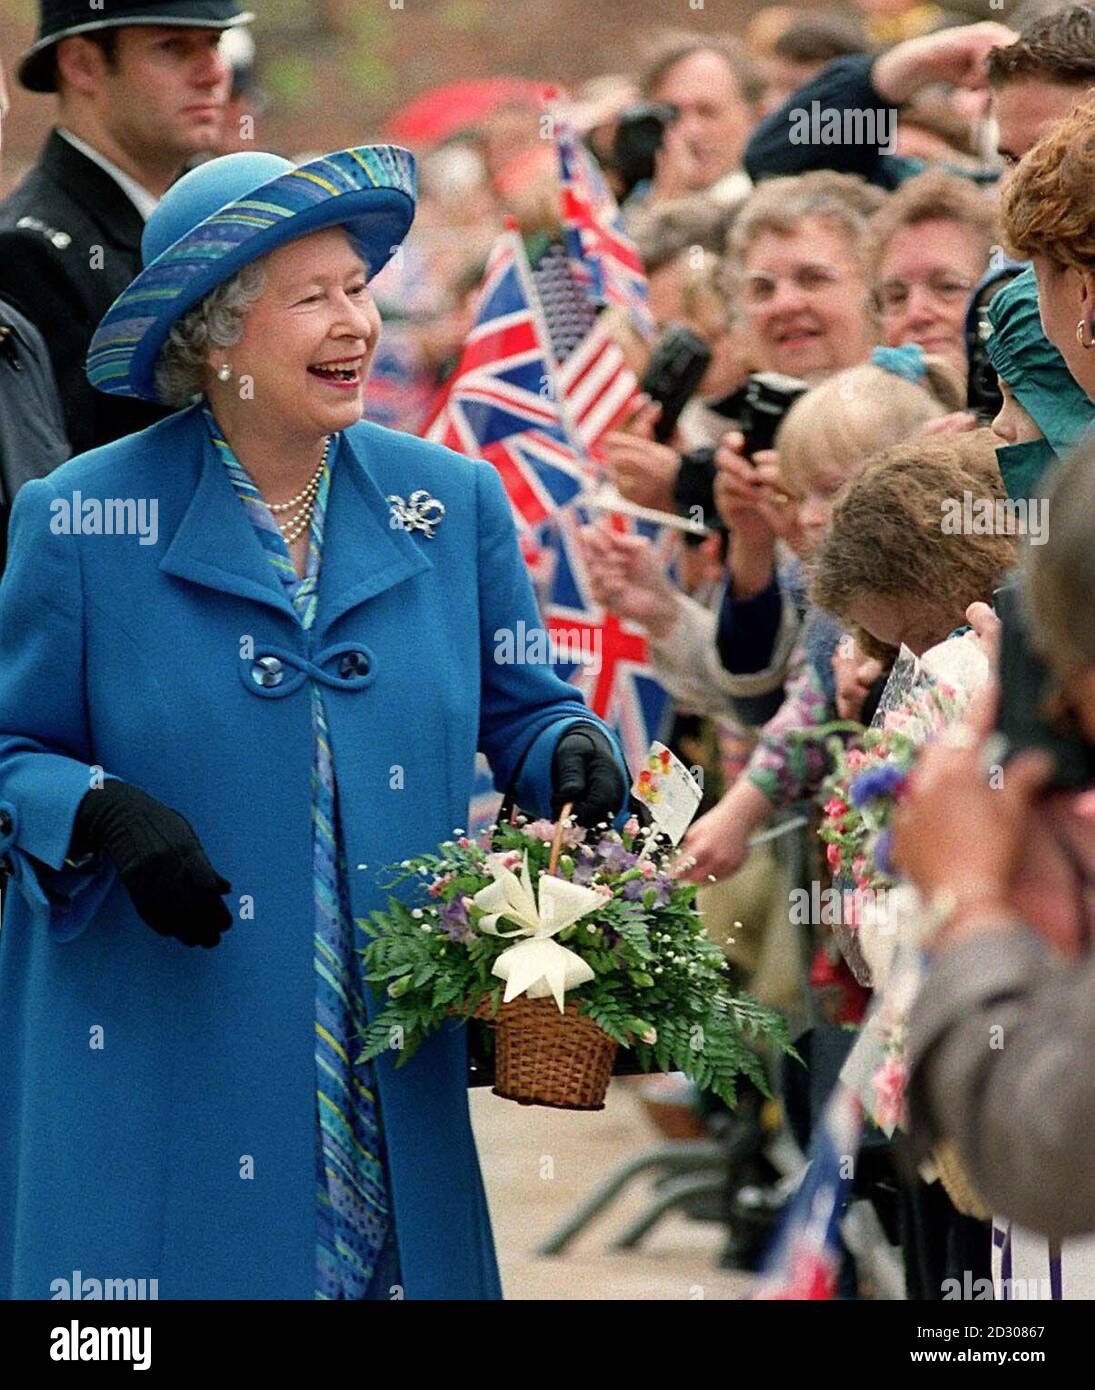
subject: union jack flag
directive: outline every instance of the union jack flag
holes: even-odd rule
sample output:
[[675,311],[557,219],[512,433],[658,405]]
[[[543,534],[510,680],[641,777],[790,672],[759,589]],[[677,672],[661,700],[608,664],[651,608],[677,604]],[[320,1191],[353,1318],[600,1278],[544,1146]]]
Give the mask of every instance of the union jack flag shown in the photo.
[[[552,638],[557,674],[581,690],[589,707],[618,733],[628,765],[636,769],[644,764],[652,740],[660,736],[669,707],[669,697],[653,673],[646,638],[641,629],[602,608],[593,598],[578,542],[578,529],[590,519],[579,505],[570,505],[558,516],[554,536],[552,588],[544,607],[544,622]],[[656,539],[659,528],[613,516],[611,524],[620,529],[633,529]]]
[[620,308],[645,340],[654,337],[655,327],[650,308],[646,278],[637,249],[624,228],[618,205],[594,160],[566,120],[556,115],[554,124],[562,181],[562,216],[572,268],[577,278],[586,285],[594,303]]
[[774,1244],[751,1299],[759,1301],[825,1301],[835,1298],[841,1260],[840,1224],[851,1195],[854,1162],[860,1146],[864,1117],[858,1096],[847,1086],[839,1082],[822,1112],[810,1143],[809,1163],[800,1186],[784,1216]]
[[493,247],[479,296],[475,320],[446,395],[423,434],[466,455],[490,461],[502,476],[518,525],[528,539],[583,490],[587,469],[576,445],[556,381],[554,362],[519,234],[508,228]]
[[[650,670],[645,638],[638,629],[605,612],[593,601],[575,537],[584,515],[576,507],[592,479],[593,466],[584,453],[561,382],[520,238],[511,228],[496,243],[486,271],[473,326],[444,401],[423,434],[471,457],[486,459],[499,471],[511,502],[525,558],[532,573],[545,625],[555,641],[557,673],[584,693],[590,708],[618,731],[629,764],[638,767],[658,733],[669,700]],[[612,404],[604,398],[615,368],[609,346],[599,335],[577,349],[562,370],[590,437],[604,432]],[[471,806],[472,825],[479,826],[497,803],[481,770]],[[634,524],[616,518],[613,523],[626,528]]]

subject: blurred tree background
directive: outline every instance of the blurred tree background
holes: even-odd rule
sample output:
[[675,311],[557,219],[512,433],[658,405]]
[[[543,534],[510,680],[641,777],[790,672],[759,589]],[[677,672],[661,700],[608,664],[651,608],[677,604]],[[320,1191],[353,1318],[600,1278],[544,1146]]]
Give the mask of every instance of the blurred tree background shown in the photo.
[[[257,51],[256,79],[265,101],[256,121],[255,145],[291,154],[329,149],[379,137],[385,118],[419,93],[444,81],[504,73],[574,84],[599,73],[631,70],[643,57],[643,44],[664,26],[695,33],[737,32],[759,6],[749,0],[250,0]],[[0,0],[0,49],[13,106],[3,128],[4,157],[0,188],[8,189],[33,159],[54,116],[52,100],[24,92],[13,82],[16,61],[32,40],[37,20],[36,0]],[[824,0],[799,0],[792,8],[824,7]]]

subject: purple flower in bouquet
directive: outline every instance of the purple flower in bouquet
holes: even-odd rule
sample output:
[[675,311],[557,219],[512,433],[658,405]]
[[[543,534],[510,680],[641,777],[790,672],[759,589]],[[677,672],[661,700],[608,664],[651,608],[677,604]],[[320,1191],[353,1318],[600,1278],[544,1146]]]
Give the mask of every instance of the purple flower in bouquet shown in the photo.
[[639,902],[643,900],[648,890],[653,890],[652,908],[664,907],[671,899],[673,880],[667,875],[657,874],[652,878],[640,878],[630,880],[623,885],[620,891],[621,898],[630,902]]
[[849,797],[853,806],[858,809],[879,798],[892,795],[906,778],[905,770],[893,764],[888,763],[861,773],[852,780],[849,790]]
[[639,855],[626,849],[619,841],[606,838],[601,840],[597,847],[597,855],[602,868],[612,873],[622,873],[634,866]]
[[442,931],[453,941],[462,944],[471,939],[474,934],[471,929],[467,907],[462,897],[458,897],[441,907],[439,914],[439,924]]

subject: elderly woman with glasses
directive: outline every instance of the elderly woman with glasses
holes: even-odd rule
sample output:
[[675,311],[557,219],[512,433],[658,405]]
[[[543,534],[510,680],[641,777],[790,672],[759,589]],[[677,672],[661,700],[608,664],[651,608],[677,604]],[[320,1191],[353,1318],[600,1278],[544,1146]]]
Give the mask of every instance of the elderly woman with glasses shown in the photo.
[[866,243],[866,256],[873,287],[872,301],[879,319],[883,341],[890,346],[916,342],[927,353],[943,357],[965,378],[967,367],[965,316],[970,294],[987,267],[992,248],[998,240],[995,201],[965,178],[935,169],[910,180],[888,198],[872,220]]
[[375,1006],[360,970],[365,921],[384,901],[381,871],[465,824],[476,749],[529,810],[546,815],[570,800],[586,824],[618,813],[627,772],[607,732],[548,666],[497,662],[497,632],[539,623],[500,478],[489,466],[362,421],[362,390],[381,326],[366,282],[394,255],[414,216],[414,161],[401,149],[363,146],[295,168],[277,156],[241,152],[202,165],[173,186],[146,225],[143,270],[101,323],[89,354],[89,378],[102,390],[185,406],[155,427],[80,457],[19,493],[12,520],[9,567],[0,594],[0,823],[14,881],[0,938],[0,1008],[9,1042],[0,1056],[0,1297],[47,1298],[68,1278],[155,1280],[159,1298],[498,1298],[498,1273],[466,1103],[466,1035],[455,1024],[397,1072],[392,1056],[362,1065],[358,1033]]

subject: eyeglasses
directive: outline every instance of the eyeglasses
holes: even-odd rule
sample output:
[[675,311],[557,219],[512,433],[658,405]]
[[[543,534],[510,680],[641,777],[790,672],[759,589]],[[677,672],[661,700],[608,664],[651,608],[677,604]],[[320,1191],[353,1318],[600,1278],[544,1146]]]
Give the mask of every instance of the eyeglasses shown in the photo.
[[892,315],[901,312],[907,307],[912,290],[917,287],[925,290],[938,302],[949,305],[964,301],[973,289],[973,283],[970,279],[955,272],[939,271],[917,280],[892,280],[884,282],[875,288],[873,297],[876,308],[882,315]]
[[806,265],[795,269],[789,276],[778,277],[758,272],[745,276],[743,283],[743,297],[748,304],[761,305],[771,301],[774,297],[782,280],[787,279],[804,294],[816,294],[837,285],[843,278],[841,273],[828,267],[817,265]]

